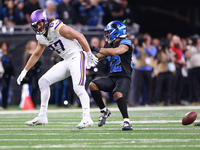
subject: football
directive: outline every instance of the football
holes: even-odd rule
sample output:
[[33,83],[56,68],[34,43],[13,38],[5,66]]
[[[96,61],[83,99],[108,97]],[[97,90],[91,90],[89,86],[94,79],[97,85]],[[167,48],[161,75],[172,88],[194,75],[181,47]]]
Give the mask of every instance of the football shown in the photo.
[[185,115],[182,120],[182,124],[184,125],[188,125],[193,123],[196,119],[197,117],[197,113],[195,112],[189,112],[186,114]]

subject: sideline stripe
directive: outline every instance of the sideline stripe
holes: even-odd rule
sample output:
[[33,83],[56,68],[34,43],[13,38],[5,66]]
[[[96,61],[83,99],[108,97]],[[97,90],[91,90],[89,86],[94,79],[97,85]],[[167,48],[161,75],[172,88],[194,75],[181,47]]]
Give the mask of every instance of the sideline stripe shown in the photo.
[[[192,110],[196,109],[200,110],[200,106],[168,106],[164,107],[134,107],[128,108],[128,111],[149,111],[154,110],[152,111],[161,110]],[[0,114],[27,114],[38,113],[38,110],[17,110],[13,111],[7,110],[2,110],[1,112],[0,110]],[[48,113],[58,113],[71,112],[69,113],[76,112],[82,112],[82,111],[81,107],[80,109],[72,109],[68,108],[70,109],[54,109],[48,110]],[[99,109],[97,108],[91,108],[90,111],[93,112],[99,112]],[[119,110],[116,105],[116,108],[109,108],[110,111],[119,111]]]

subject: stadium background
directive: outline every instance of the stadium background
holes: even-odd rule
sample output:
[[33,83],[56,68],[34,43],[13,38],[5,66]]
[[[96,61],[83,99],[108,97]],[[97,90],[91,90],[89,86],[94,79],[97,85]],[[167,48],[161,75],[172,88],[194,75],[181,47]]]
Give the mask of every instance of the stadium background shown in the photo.
[[[168,32],[175,34],[177,34],[182,37],[187,37],[196,34],[200,34],[200,6],[198,0],[192,0],[188,1],[184,0],[181,1],[177,0],[129,0],[129,3],[132,8],[133,13],[134,17],[134,21],[140,25],[140,33],[146,33],[144,32],[151,33],[152,37],[156,37],[160,38],[165,37]],[[9,52],[12,54],[15,68],[15,77],[12,83],[12,99],[10,105],[18,105],[20,101],[21,90],[21,86],[17,86],[16,79],[19,74],[21,70],[22,62],[22,56],[25,48],[25,44],[30,40],[35,40],[35,34],[36,33],[24,30],[11,33],[3,33],[0,29],[0,39],[3,39],[9,42],[10,47],[9,48]],[[53,51],[47,50],[44,53],[45,58],[45,62],[44,66],[42,70],[44,73],[50,66],[50,56]],[[86,37],[89,42],[92,36],[97,36],[102,38],[104,32],[92,32],[86,31],[82,32]]]

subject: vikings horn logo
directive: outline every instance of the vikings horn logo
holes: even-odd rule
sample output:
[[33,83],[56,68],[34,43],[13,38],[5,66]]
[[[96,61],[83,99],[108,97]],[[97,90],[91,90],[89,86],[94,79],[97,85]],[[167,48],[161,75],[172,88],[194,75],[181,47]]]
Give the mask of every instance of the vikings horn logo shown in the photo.
[[46,20],[47,15],[46,17],[46,13],[47,12],[43,11],[42,15]]

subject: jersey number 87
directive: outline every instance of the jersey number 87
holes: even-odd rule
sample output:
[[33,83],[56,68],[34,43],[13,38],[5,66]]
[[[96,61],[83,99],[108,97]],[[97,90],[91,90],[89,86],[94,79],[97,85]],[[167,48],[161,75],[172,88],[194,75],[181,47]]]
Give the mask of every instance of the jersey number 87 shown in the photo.
[[55,51],[59,54],[60,54],[62,49],[62,51],[66,50],[64,48],[64,46],[61,40],[59,38],[59,40],[52,44],[48,46],[51,50]]

